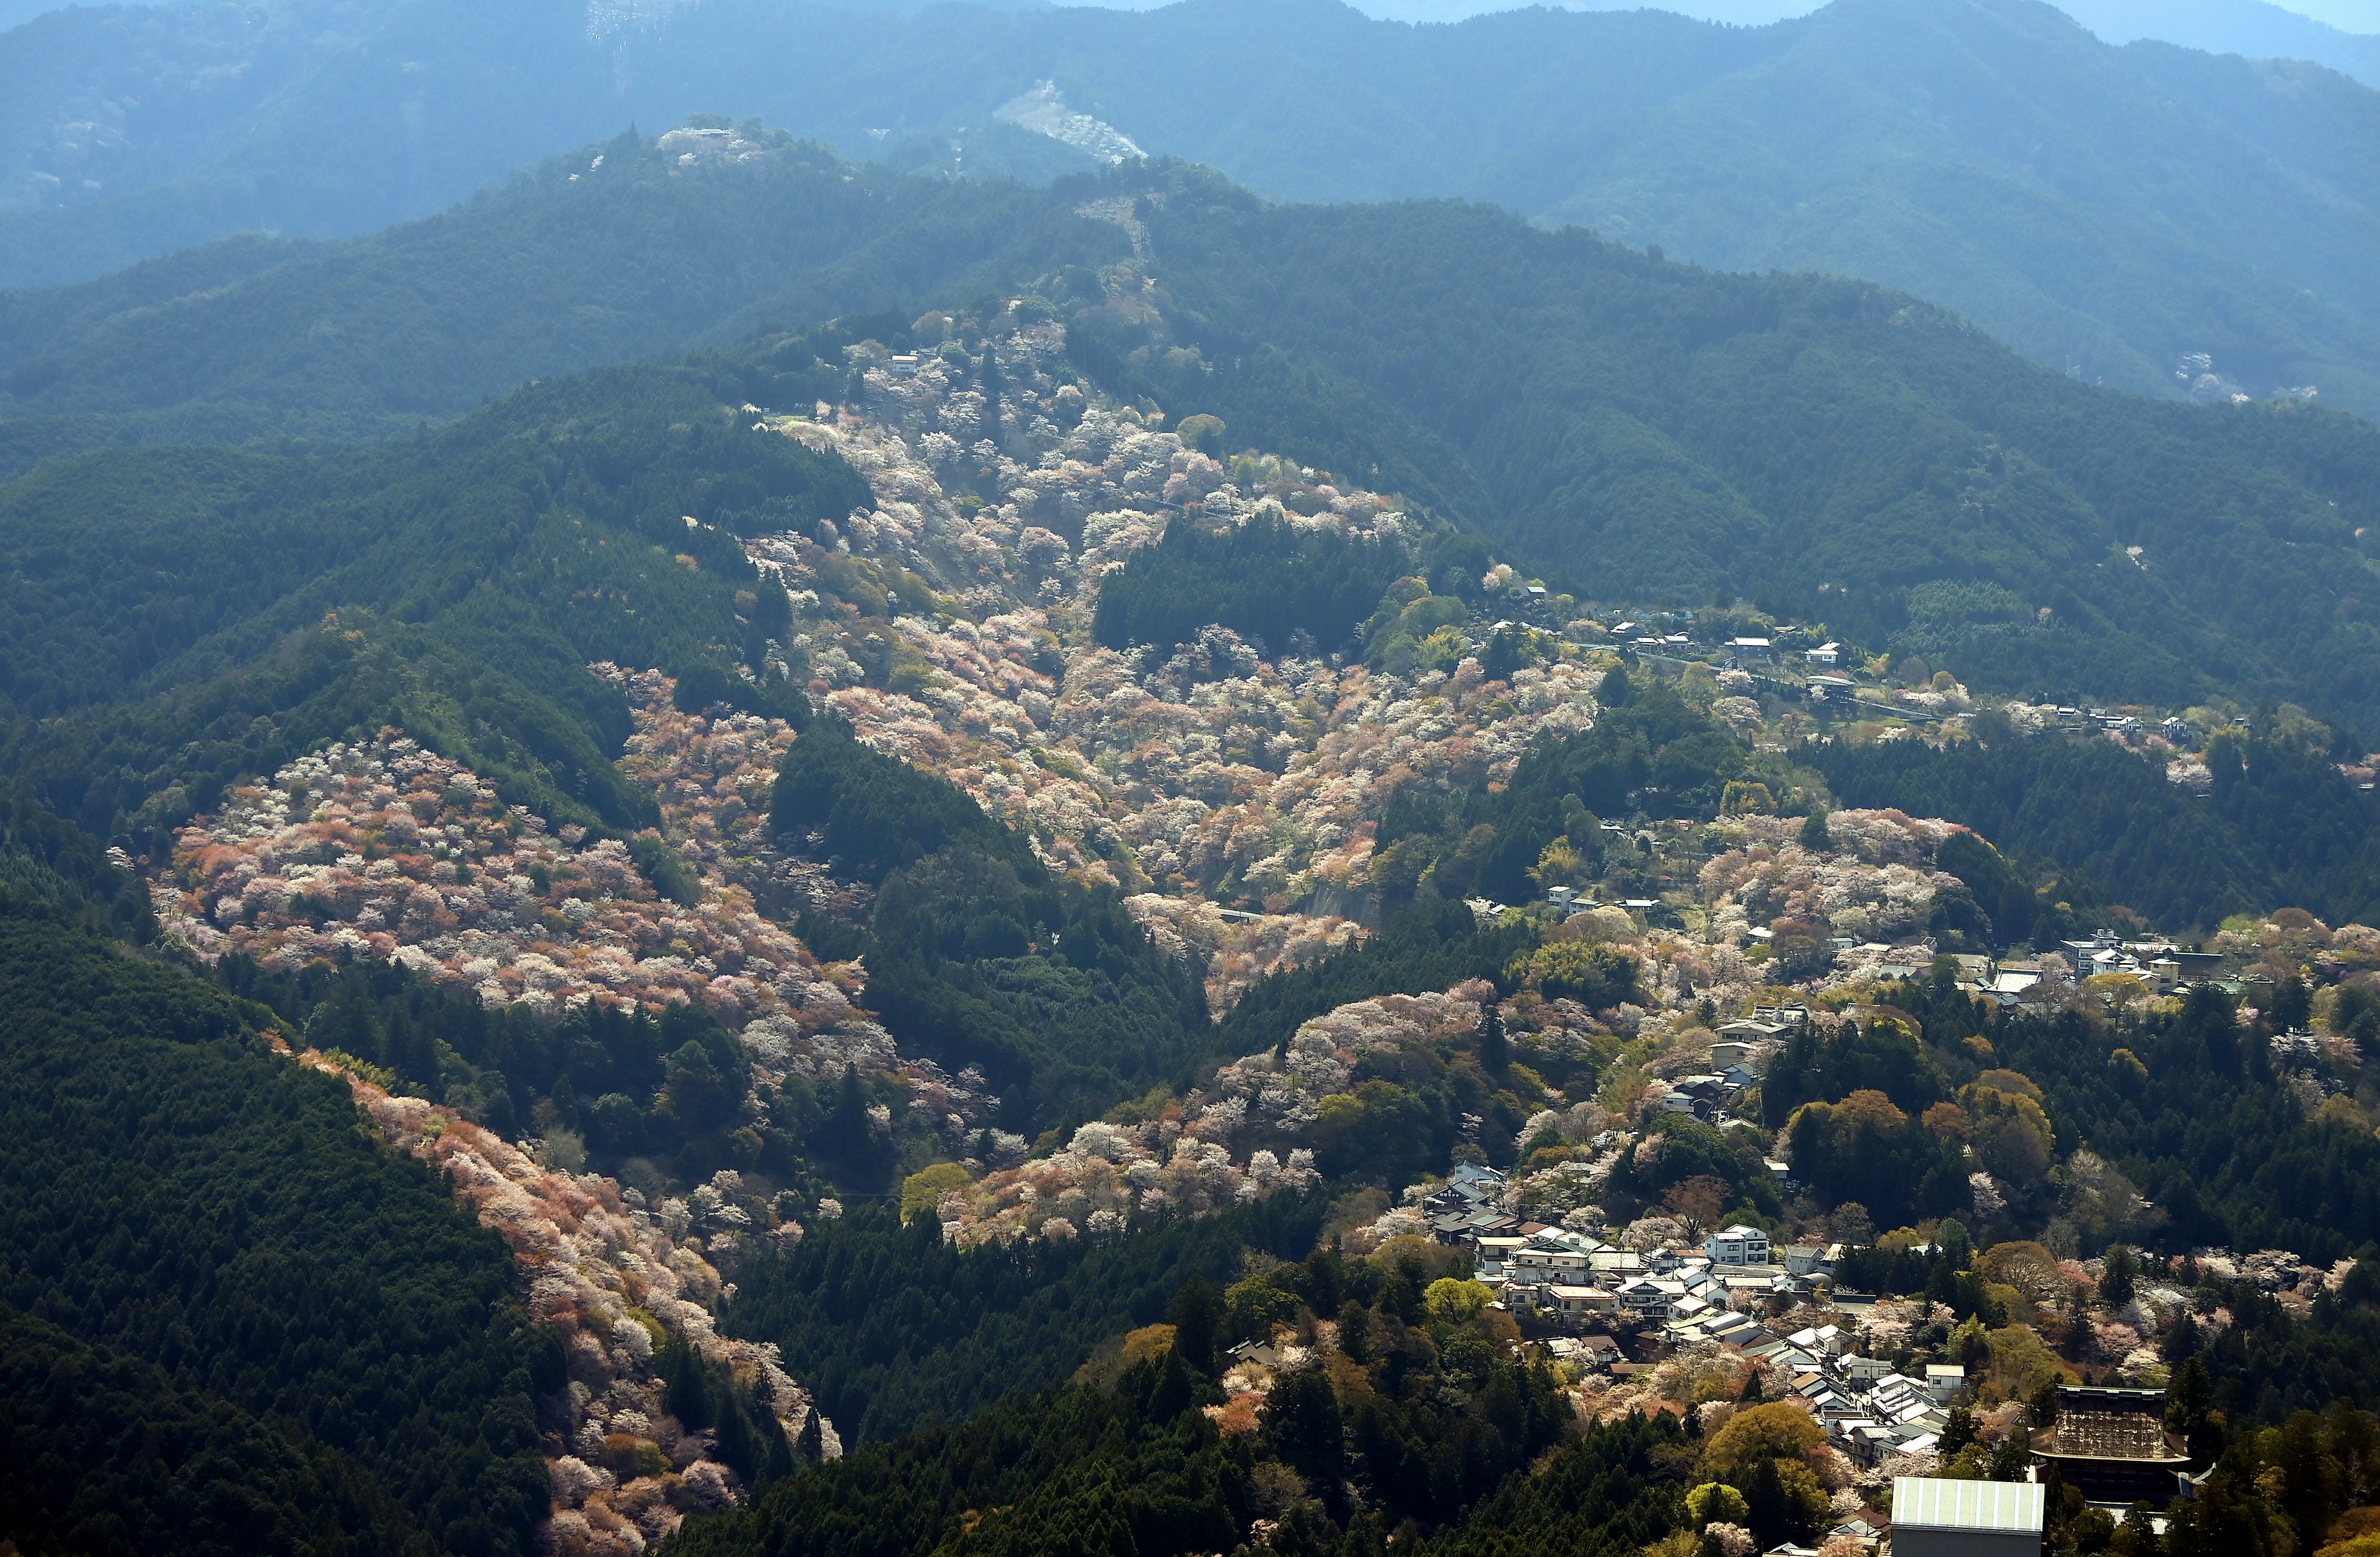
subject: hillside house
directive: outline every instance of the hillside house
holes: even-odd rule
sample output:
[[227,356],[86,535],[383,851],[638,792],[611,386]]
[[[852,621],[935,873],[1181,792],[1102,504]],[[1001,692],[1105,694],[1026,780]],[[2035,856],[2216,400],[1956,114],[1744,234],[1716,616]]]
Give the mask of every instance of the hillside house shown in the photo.
[[1704,1250],[1715,1267],[1767,1266],[1770,1262],[1770,1238],[1764,1230],[1743,1224],[1737,1224],[1707,1235]]

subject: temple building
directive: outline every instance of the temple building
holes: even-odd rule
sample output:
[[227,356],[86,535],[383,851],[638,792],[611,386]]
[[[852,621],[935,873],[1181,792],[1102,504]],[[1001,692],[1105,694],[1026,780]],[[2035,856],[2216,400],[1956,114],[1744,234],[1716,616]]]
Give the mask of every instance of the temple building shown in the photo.
[[2030,1443],[2037,1478],[2054,1466],[2066,1484],[2081,1491],[2091,1502],[2126,1506],[2143,1500],[2160,1507],[2178,1494],[2178,1476],[2189,1469],[2189,1457],[2180,1437],[2166,1430],[2162,1391],[2062,1385],[2058,1392],[2058,1417],[2052,1425],[2034,1430]]

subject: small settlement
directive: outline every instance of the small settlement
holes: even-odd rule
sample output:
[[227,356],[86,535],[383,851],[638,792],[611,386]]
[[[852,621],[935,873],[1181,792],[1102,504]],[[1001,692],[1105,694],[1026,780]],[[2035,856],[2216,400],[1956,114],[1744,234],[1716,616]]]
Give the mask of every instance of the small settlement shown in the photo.
[[[1678,1361],[1733,1361],[1805,1407],[1865,1480],[1889,1480],[1894,1512],[1888,1530],[1857,1516],[1842,1517],[1823,1539],[1910,1557],[1936,1553],[2036,1554],[2042,1551],[2044,1484],[2058,1480],[2115,1518],[2194,1494],[2209,1469],[2167,1425],[2163,1390],[2060,1384],[2050,1421],[2009,1429],[2022,1461],[2020,1481],[1946,1479],[1933,1474],[1949,1457],[1953,1411],[1977,1404],[1966,1367],[1892,1356],[1863,1339],[1878,1299],[1837,1286],[1842,1243],[1779,1245],[1759,1226],[1730,1224],[1658,1248],[1623,1247],[1579,1227],[1524,1221],[1509,1210],[1508,1176],[1490,1166],[1463,1162],[1415,1207],[1430,1237],[1470,1253],[1473,1272],[1531,1340],[1582,1375],[1624,1383]],[[1718,1047],[1743,1046],[1722,1071],[1680,1080],[1671,1105],[1725,1124],[1728,1101],[1757,1076],[1739,1073],[1774,1050],[1759,1046],[1804,1016],[1790,1007],[1730,1024]],[[2288,1256],[2269,1253],[2233,1262],[2274,1290],[2293,1292],[2309,1273]],[[1628,1146],[1628,1134],[1615,1130],[1593,1147]],[[1816,1551],[1787,1543],[1771,1549],[1770,1557]],[[2198,1251],[2213,1263],[2229,1260],[2226,1250]],[[2148,1295],[2180,1302],[2183,1295],[2156,1288]]]

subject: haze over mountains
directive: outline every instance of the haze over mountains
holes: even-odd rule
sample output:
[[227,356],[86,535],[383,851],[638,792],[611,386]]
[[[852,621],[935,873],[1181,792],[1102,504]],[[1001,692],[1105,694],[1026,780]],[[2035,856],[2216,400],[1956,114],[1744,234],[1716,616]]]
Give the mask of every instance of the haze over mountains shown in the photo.
[[1055,112],[1089,116],[1145,151],[1209,163],[1269,198],[1319,201],[1462,195],[1722,269],[1818,269],[1887,283],[1962,312],[2041,363],[2144,394],[2258,395],[2311,387],[2341,405],[2380,407],[2380,94],[2320,67],[2209,56],[2155,43],[2113,48],[2033,0],[1923,5],[1853,0],[1764,30],[1719,28],[1664,14],[1508,13],[1419,30],[1320,0],[1196,0],[1155,13],[939,8],[930,17],[717,0],[653,16],[548,0],[478,8],[432,0],[284,0],[268,7],[55,12],[0,38],[0,151],[22,168],[0,228],[0,285],[73,281],[241,228],[334,237],[430,213],[540,155],[698,110],[760,120],[905,167],[1044,177],[1096,158],[1019,125],[1014,101],[1049,81]]
[[[2320,63],[2374,84],[2380,71],[2380,10],[2364,0],[2313,0],[2286,6],[2262,0],[2068,0],[2058,7],[2109,43],[2123,43],[2144,38],[2213,53],[2260,58],[2286,57]],[[1701,19],[1740,26],[1761,26],[1806,15],[1818,7],[1809,0],[1676,0],[1659,8]],[[1373,17],[1412,22],[1451,22],[1520,6],[1487,0],[1367,0],[1358,7]],[[1644,8],[1633,0],[1567,0],[1564,10],[1624,11]],[[1142,0],[1115,8],[1149,9],[1157,6]]]

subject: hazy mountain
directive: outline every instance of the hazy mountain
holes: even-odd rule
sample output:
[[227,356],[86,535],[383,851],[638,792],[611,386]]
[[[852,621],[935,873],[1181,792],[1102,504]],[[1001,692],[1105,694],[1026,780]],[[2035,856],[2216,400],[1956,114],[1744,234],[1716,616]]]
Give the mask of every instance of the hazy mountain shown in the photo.
[[[2308,385],[2346,405],[2380,409],[2380,96],[2319,67],[2212,57],[2153,43],[2113,48],[2032,0],[1842,1],[1805,18],[1758,30],[1721,28],[1665,14],[1505,13],[1444,28],[1375,21],[1330,0],[1195,0],[1154,13],[939,6],[929,14],[815,10],[771,0],[718,0],[648,13],[543,0],[489,9],[438,0],[275,0],[261,8],[57,13],[0,39],[0,79],[23,83],[0,130],[30,174],[13,198],[54,202],[0,223],[0,277],[20,284],[77,278],[241,226],[329,237],[435,210],[535,153],[697,110],[751,116],[905,167],[1038,177],[1096,164],[1098,138],[1210,163],[1270,197],[1330,201],[1458,193],[1722,268],[1819,268],[1884,281],[1959,310],[2041,362],[2135,391],[2259,394]],[[1030,135],[1019,101],[1092,127],[1081,146]],[[91,103],[126,104],[109,135],[61,128],[95,120]],[[1331,91],[1313,91],[1315,62],[1328,62]]]
[[[2290,58],[2319,63],[2374,86],[2380,83],[2380,13],[2324,18],[2317,7],[2289,8],[2258,0],[2069,0],[2058,6],[2105,41],[2119,44],[2145,39],[2217,54],[2234,54],[2252,58]],[[1763,26],[1806,15],[1819,7],[1806,0],[1680,0],[1658,7],[1698,19],[1739,26]],[[1410,22],[1454,23],[1476,16],[1525,7],[1493,0],[1366,0],[1358,7],[1373,17]],[[1583,11],[1624,11],[1646,8],[1633,0],[1569,0],[1560,8]]]
[[2349,31],[2305,15],[2258,0],[2068,0],[2060,6],[2106,42],[2121,44],[2144,38],[2207,52],[2257,58],[2289,58],[2314,62],[2354,77],[2368,85],[2380,86],[2380,38],[2369,30]]
[[528,159],[619,128],[604,51],[589,38],[584,6],[563,0],[473,6],[444,0],[269,0],[268,4],[55,11],[0,37],[0,163],[13,171],[0,185],[0,274],[15,285],[87,277],[234,231],[270,230],[307,236],[347,236],[441,209]]

